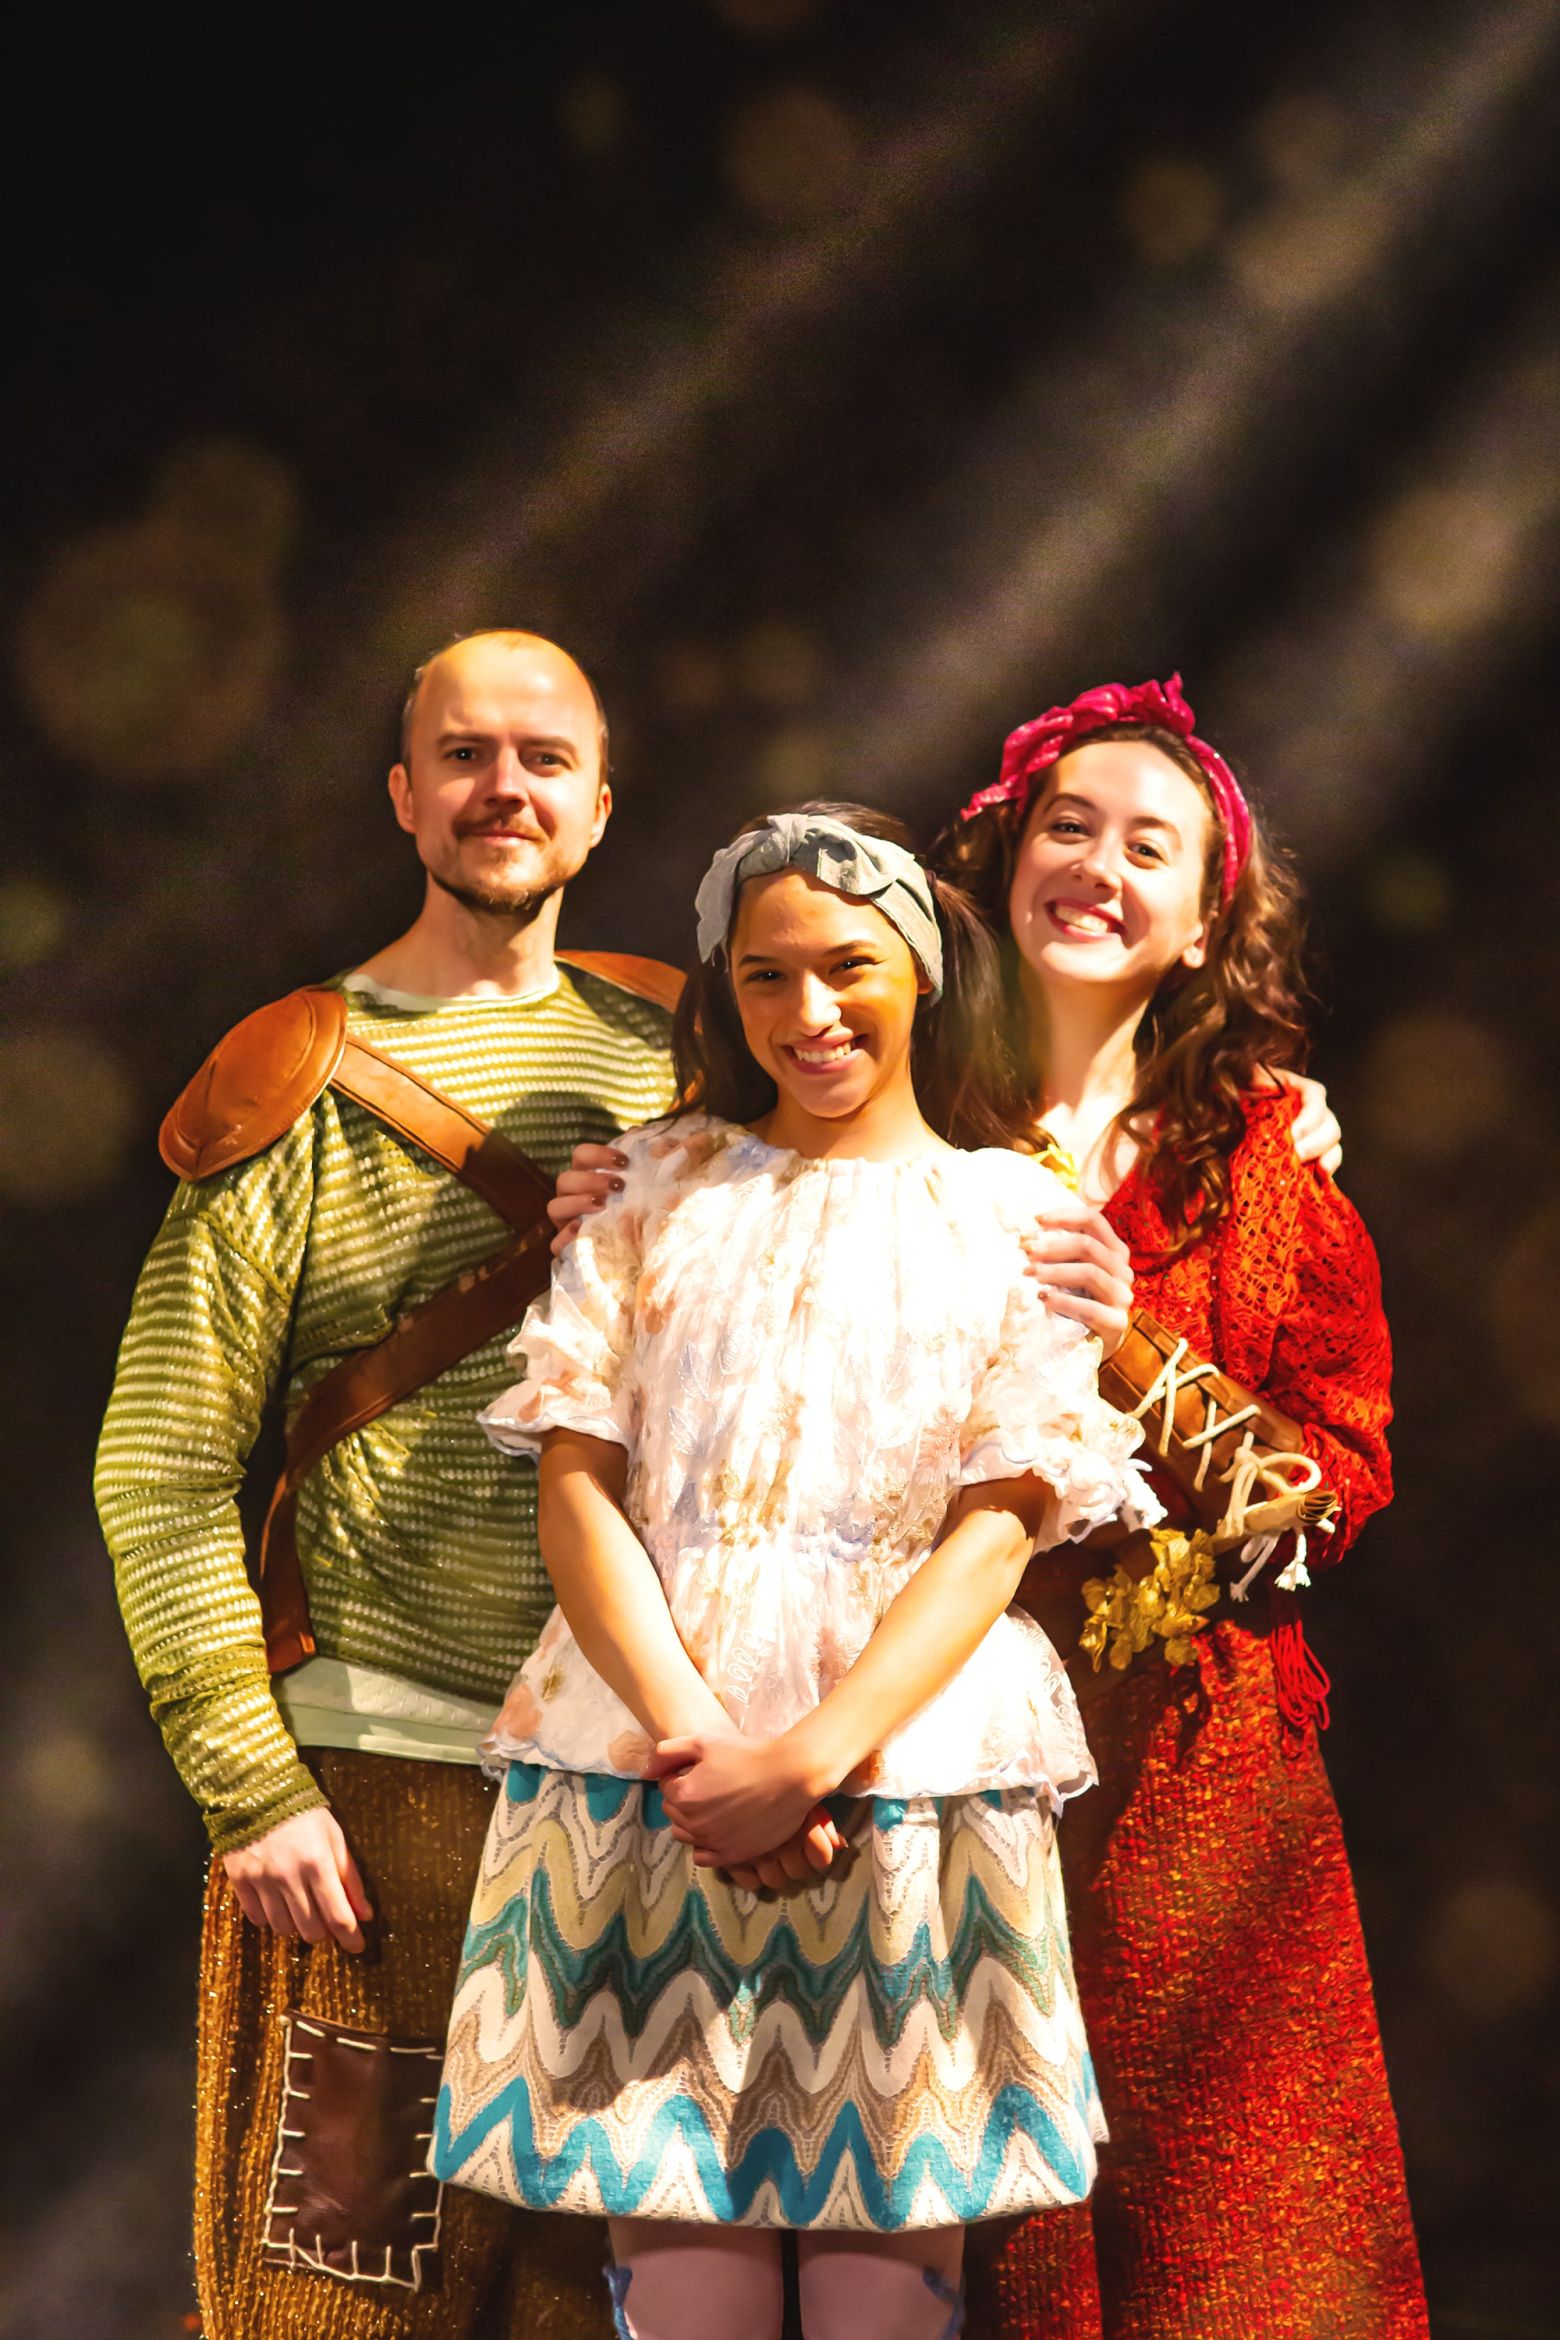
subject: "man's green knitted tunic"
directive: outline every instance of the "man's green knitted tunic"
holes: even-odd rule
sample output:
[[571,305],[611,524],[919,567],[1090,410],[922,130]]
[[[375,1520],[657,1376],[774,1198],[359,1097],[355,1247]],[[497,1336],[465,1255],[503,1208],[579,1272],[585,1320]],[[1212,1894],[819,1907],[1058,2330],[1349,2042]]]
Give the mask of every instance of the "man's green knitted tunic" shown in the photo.
[[[500,1248],[504,1223],[466,1187],[351,1101],[329,1091],[259,1158],[177,1191],[138,1284],[98,1458],[97,1499],[135,1659],[170,1751],[222,1851],[321,1801],[273,1699],[237,1513],[237,1492],[268,1394],[281,1385],[289,1408],[342,1355],[377,1342],[397,1317]],[[499,1338],[334,1448],[302,1485],[297,1541],[320,1653],[473,1700],[497,1703],[553,1602],[536,1543],[534,1472],[495,1452],[475,1416],[515,1375]],[[416,1002],[347,983],[349,1030],[442,1088],[556,1175],[579,1139],[604,1140],[667,1109],[671,1091],[668,1015],[595,977],[560,968],[556,988],[528,999]]]

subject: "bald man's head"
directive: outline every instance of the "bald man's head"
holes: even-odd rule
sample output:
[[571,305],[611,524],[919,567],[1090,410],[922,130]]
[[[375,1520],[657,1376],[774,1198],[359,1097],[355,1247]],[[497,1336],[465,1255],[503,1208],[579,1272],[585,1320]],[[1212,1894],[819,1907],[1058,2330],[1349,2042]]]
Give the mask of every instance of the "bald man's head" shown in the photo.
[[414,719],[425,681],[435,669],[471,645],[492,645],[500,650],[551,653],[580,678],[589,694],[594,710],[599,740],[600,777],[606,778],[609,767],[609,731],[605,706],[593,679],[572,655],[546,638],[522,629],[483,629],[457,638],[415,667],[402,707],[399,733],[401,761],[410,767]]
[[443,649],[418,671],[403,712],[403,754],[388,776],[396,820],[415,840],[431,885],[473,910],[511,920],[531,918],[575,875],[601,835],[611,810],[611,789],[605,773],[606,727],[594,686],[568,652],[534,633],[492,630],[467,636]]

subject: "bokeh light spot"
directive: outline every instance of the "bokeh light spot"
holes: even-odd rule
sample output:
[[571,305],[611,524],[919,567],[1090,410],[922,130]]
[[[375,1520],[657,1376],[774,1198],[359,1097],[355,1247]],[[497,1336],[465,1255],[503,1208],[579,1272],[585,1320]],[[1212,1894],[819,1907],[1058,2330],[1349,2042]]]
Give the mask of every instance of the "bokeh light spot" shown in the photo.
[[1417,489],[1400,500],[1374,528],[1368,552],[1373,595],[1379,607],[1407,632],[1437,641],[1456,638],[1494,617],[1505,604],[1521,537],[1521,516],[1507,500],[1482,489],[1461,487]]
[[1560,1430],[1560,1201],[1545,1206],[1519,1230],[1502,1257],[1491,1292],[1491,1315],[1497,1350],[1516,1400],[1528,1417]]
[[299,522],[298,495],[290,469],[271,452],[245,441],[222,439],[194,442],[173,451],[160,473],[155,515],[167,525],[190,537],[207,537],[221,547],[225,559],[267,573],[291,550]]
[[67,1026],[37,1027],[0,1036],[0,1194],[13,1202],[41,1206],[69,1203],[97,1191],[118,1173],[136,1116],[135,1100],[127,1075],[117,1060],[90,1034]]
[[63,892],[46,880],[29,872],[0,877],[0,970],[17,971],[49,959],[63,939],[68,925],[68,910]]
[[1554,1906],[1526,1883],[1513,1879],[1468,1880],[1449,1893],[1432,1924],[1429,1941],[1430,1966],[1441,1992],[1466,2014],[1498,2020],[1522,2013],[1542,1999],[1556,1971],[1557,1928]]
[[659,691],[663,704],[673,713],[689,716],[708,715],[724,698],[727,686],[726,666],[718,650],[710,644],[690,640],[670,646],[661,656],[658,673]]
[[1339,107],[1318,95],[1296,92],[1277,98],[1259,112],[1252,126],[1252,144],[1257,157],[1274,181],[1291,194],[1308,191],[1327,179],[1337,168],[1349,139],[1348,120]]
[[1493,1132],[1510,1102],[1510,1071],[1500,1036],[1474,1019],[1454,1012],[1429,1008],[1409,1013],[1383,1026],[1372,1047],[1362,1085],[1372,1135],[1387,1148],[1415,1159],[1436,1160],[1453,1155]]
[[780,731],[769,740],[758,761],[758,775],[764,794],[762,801],[767,809],[793,799],[804,799],[829,792],[833,774],[833,750],[827,733],[808,726],[793,726]]
[[763,705],[780,711],[805,705],[817,693],[822,663],[816,638],[805,628],[780,621],[766,621],[749,628],[738,645],[738,667],[746,691]]
[[565,135],[578,152],[594,159],[607,153],[619,142],[627,121],[627,101],[621,86],[602,76],[583,75],[566,86],[559,100],[559,115]]
[[109,1798],[108,1760],[85,1731],[57,1724],[32,1735],[18,1754],[21,1790],[39,1820],[63,1828],[80,1826],[108,1806]]
[[284,634],[274,598],[274,573],[295,528],[295,498],[286,469],[262,450],[222,440],[180,448],[165,465],[151,509],[139,523],[86,535],[60,548],[23,611],[18,643],[20,680],[32,713],[54,746],[95,773],[117,781],[156,782],[204,776],[261,714],[280,664]]
[[1279,315],[1303,312],[1346,289],[1375,258],[1384,229],[1384,216],[1366,189],[1351,187],[1312,202],[1283,202],[1242,229],[1233,241],[1232,256],[1236,279],[1262,308]]
[[837,102],[814,88],[794,87],[761,98],[739,112],[729,128],[725,151],[726,176],[734,192],[750,211],[777,227],[807,224],[836,213],[849,198],[857,178],[858,144],[852,120]]
[[1224,197],[1218,178],[1208,167],[1189,158],[1165,157],[1143,163],[1129,178],[1118,202],[1119,220],[1130,242],[1141,257],[1156,266],[1175,266],[1193,258],[1210,246],[1222,216]]
[[1394,933],[1415,934],[1431,933],[1444,925],[1451,911],[1451,882],[1442,866],[1425,853],[1402,847],[1383,858],[1369,874],[1366,889],[1367,905],[1376,924]]

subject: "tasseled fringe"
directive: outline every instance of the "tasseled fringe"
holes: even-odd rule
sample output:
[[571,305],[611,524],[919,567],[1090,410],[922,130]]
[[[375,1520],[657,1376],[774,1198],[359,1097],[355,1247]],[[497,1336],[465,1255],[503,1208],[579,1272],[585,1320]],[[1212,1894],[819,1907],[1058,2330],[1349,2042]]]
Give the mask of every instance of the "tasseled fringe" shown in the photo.
[[1292,1758],[1300,1755],[1313,1731],[1329,1728],[1331,1678],[1305,1640],[1297,1597],[1273,1587],[1270,1593],[1273,1621],[1269,1642],[1284,1753]]

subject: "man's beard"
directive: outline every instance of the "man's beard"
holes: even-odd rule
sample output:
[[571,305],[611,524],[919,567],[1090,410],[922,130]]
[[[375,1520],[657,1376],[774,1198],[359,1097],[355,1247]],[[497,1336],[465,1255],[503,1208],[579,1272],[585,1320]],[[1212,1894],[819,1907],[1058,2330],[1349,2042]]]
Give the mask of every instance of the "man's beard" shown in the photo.
[[428,875],[436,886],[473,913],[505,917],[521,928],[533,923],[544,904],[562,889],[562,881],[525,889],[514,889],[457,882],[430,868]]

